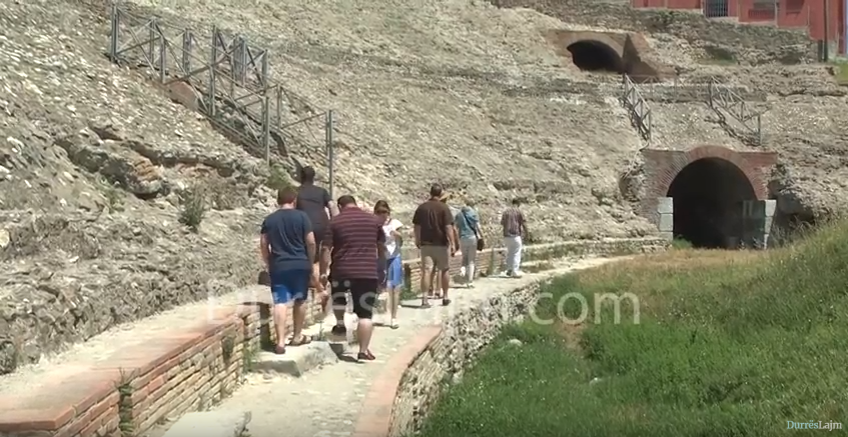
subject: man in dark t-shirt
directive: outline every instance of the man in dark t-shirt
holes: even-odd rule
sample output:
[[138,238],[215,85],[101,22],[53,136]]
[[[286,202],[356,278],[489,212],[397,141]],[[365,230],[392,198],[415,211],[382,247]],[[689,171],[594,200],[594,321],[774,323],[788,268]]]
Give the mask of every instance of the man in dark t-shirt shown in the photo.
[[448,205],[441,201],[443,190],[440,184],[433,184],[430,190],[430,199],[419,206],[414,213],[413,220],[416,246],[420,249],[421,257],[421,281],[422,307],[429,307],[428,298],[430,275],[431,269],[436,269],[439,273],[443,305],[449,305],[448,293],[450,282],[449,266],[451,257],[455,255],[457,244],[455,240],[454,217]]
[[276,331],[276,353],[281,354],[285,353],[286,328],[289,304],[293,304],[293,328],[292,345],[300,345],[309,343],[309,337],[303,335],[302,330],[306,315],[305,303],[312,274],[312,261],[315,257],[316,243],[310,220],[304,212],[295,209],[296,194],[293,189],[279,190],[277,197],[278,209],[267,217],[262,223],[260,250],[270,278],[271,290],[274,306],[274,319]]
[[357,333],[359,348],[358,360],[372,360],[376,359],[369,349],[373,329],[372,316],[378,288],[378,275],[379,259],[385,259],[385,234],[382,227],[383,221],[370,212],[359,208],[353,196],[345,195],[338,199],[339,214],[332,218],[327,231],[324,236],[321,258],[321,268],[323,272],[329,265],[333,307],[336,323],[331,332],[336,335],[345,334],[344,315],[347,302],[346,295],[349,292],[353,301],[353,311],[359,319]]
[[315,238],[318,245],[315,258],[312,259],[313,266],[312,277],[312,286],[323,292],[323,285],[319,280],[319,274],[324,272],[319,272],[318,259],[318,255],[320,254],[321,244],[329,222],[330,218],[333,214],[333,209],[332,200],[327,190],[314,184],[316,174],[313,167],[309,166],[302,168],[299,175],[301,184],[297,194],[296,209],[304,212],[309,217]]

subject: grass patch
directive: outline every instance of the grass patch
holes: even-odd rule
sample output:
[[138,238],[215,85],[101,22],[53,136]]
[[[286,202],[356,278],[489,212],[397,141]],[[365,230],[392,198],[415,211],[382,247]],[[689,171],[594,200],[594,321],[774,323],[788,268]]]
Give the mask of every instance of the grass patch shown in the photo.
[[[773,251],[700,251],[682,248],[655,255],[644,256],[559,278],[544,290],[558,296],[576,292],[587,298],[589,317],[582,325],[525,323],[507,328],[464,376],[463,382],[449,389],[421,430],[424,437],[467,436],[646,436],[713,437],[772,436],[787,432],[787,422],[840,422],[848,416],[848,367],[844,366],[848,338],[848,223],[826,228],[796,245]],[[622,324],[613,323],[614,305],[594,299],[601,294],[629,292],[639,297],[639,324],[633,323],[634,304],[622,303]],[[549,317],[557,315],[556,300],[545,299],[536,308],[538,314]],[[562,310],[572,320],[582,311],[578,299],[568,299]],[[507,343],[512,337],[522,341],[520,348]]]
[[848,86],[848,60],[844,59],[832,60],[831,65],[832,71],[834,78],[838,85],[843,86]]

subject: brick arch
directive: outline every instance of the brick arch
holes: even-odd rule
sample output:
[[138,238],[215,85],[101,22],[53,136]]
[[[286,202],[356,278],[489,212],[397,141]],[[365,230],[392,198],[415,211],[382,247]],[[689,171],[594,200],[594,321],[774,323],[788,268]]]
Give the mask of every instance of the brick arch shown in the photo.
[[711,158],[720,159],[731,163],[741,171],[749,182],[758,200],[764,200],[768,199],[767,175],[776,162],[778,156],[773,152],[736,151],[726,147],[711,145],[701,145],[688,150],[661,150],[647,149],[642,152],[645,162],[646,189],[645,194],[640,203],[640,214],[652,220],[657,220],[656,213],[658,198],[666,196],[673,181],[684,168],[697,160]]
[[765,200],[767,196],[767,186],[760,175],[759,169],[754,169],[748,161],[740,153],[726,147],[707,145],[696,147],[685,152],[669,162],[664,170],[656,180],[658,193],[666,194],[674,180],[683,169],[698,160],[711,158],[724,160],[732,164],[743,173],[750,184],[758,200]]

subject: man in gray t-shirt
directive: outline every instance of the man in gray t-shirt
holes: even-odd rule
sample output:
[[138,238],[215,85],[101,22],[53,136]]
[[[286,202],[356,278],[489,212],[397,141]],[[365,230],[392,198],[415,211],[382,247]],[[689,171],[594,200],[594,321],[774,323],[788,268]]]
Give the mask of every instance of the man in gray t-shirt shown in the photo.
[[501,218],[501,223],[503,230],[504,244],[507,249],[506,262],[507,269],[506,274],[513,277],[522,277],[520,269],[522,246],[522,238],[527,232],[523,214],[519,208],[521,202],[517,199],[513,199],[511,207],[504,211]]

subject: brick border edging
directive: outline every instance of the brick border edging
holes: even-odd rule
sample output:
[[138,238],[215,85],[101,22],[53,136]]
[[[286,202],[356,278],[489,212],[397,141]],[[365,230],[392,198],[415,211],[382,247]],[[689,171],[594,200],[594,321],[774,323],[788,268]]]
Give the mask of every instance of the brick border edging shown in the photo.
[[[260,303],[251,302],[218,309],[205,321],[180,331],[151,338],[140,345],[117,350],[108,359],[93,363],[60,365],[40,378],[44,383],[22,396],[0,396],[0,437],[127,437],[145,432],[162,418],[202,409],[226,397],[241,383],[246,365],[271,327],[266,320],[268,310]],[[622,239],[618,240],[576,241],[527,246],[525,253],[557,258],[570,255],[634,252],[646,245],[667,248],[667,242],[661,239]],[[423,329],[419,338],[403,349],[410,362],[399,361],[392,367],[397,383],[416,358],[414,352],[424,348],[443,331],[439,325]],[[477,253],[479,271],[485,270],[492,259],[498,268],[503,262],[503,248],[492,248]],[[413,289],[417,289],[421,269],[413,269],[410,279]],[[451,263],[452,274],[459,270],[460,257],[455,257]],[[391,389],[392,380],[373,386]]]
[[386,437],[390,435],[395,403],[401,383],[406,372],[415,362],[418,357],[438,338],[442,331],[442,326],[429,326],[424,328],[400,351],[390,359],[383,371],[372,384],[364,400],[352,437]]

